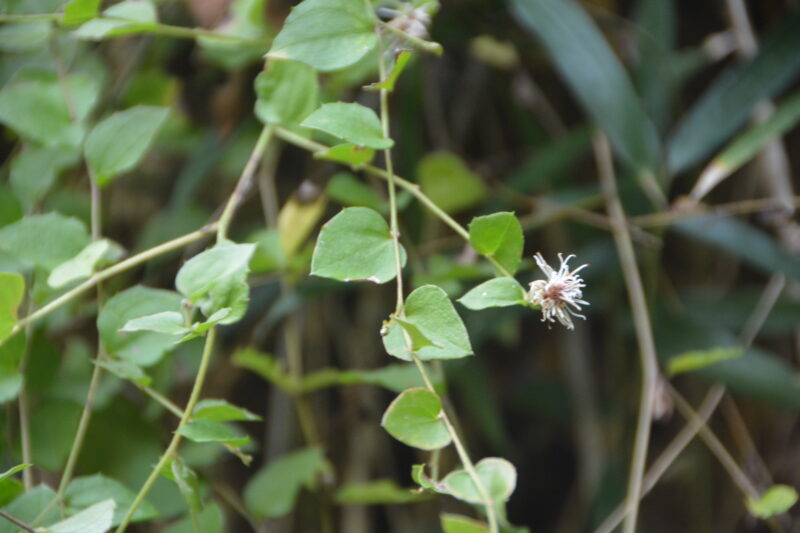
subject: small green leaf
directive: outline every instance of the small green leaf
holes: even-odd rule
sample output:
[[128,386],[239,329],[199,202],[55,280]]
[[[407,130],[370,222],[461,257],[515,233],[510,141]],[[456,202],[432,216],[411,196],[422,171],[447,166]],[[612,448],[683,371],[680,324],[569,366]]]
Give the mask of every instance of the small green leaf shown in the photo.
[[193,413],[193,419],[206,419],[224,422],[227,421],[258,421],[262,418],[248,410],[231,404],[224,400],[218,399],[204,399],[197,403]]
[[105,349],[112,356],[143,366],[150,366],[161,360],[164,355],[175,348],[175,335],[148,331],[125,332],[121,330],[129,320],[169,310],[181,309],[181,297],[174,292],[137,286],[123,291],[115,295],[106,302],[97,319],[97,326]]
[[487,526],[483,523],[464,516],[446,513],[444,513],[440,516],[441,520],[441,523],[444,533],[484,533],[488,532]]
[[[100,474],[74,478],[67,488],[64,498],[68,512],[73,514],[79,511],[109,498],[113,499],[116,505],[111,526],[117,526],[122,520],[136,496],[134,492],[119,482]],[[158,511],[149,501],[145,500],[140,503],[132,518],[133,523],[153,519],[159,515]]]
[[493,214],[474,218],[469,226],[470,242],[478,253],[495,258],[512,276],[517,270],[521,262],[524,240],[522,228],[516,216],[510,212],[499,212]]
[[762,519],[766,519],[787,512],[798,500],[798,494],[795,488],[785,485],[778,484],[771,487],[762,495],[760,499],[748,498],[746,502],[748,509],[752,515]]
[[451,437],[444,423],[440,417],[442,410],[441,401],[437,395],[424,388],[416,388],[404,391],[389,406],[383,416],[381,424],[393,437],[407,445],[425,450],[436,450],[448,445],[451,441]]
[[177,433],[193,441],[202,443],[211,442],[227,444],[237,447],[243,446],[250,441],[249,437],[236,431],[229,425],[215,420],[205,419],[194,419],[187,424],[179,428]]
[[[478,477],[489,496],[496,504],[507,501],[513,492],[516,486],[517,475],[514,466],[506,459],[489,457],[483,459],[474,466]],[[464,470],[458,470],[450,473],[442,481],[451,495],[463,501],[479,504],[483,502],[478,490],[469,474]]]
[[411,475],[412,479],[419,485],[424,489],[433,490],[437,490],[436,482],[429,477],[425,472],[425,464],[417,464],[412,466]]
[[172,462],[171,469],[174,479],[190,511],[194,512],[198,512],[202,511],[203,507],[198,478],[195,472],[184,463],[179,457],[175,457]]
[[112,524],[115,509],[116,505],[113,499],[108,499],[99,502],[71,517],[51,525],[45,529],[50,533],[106,533]]
[[99,360],[94,363],[120,378],[125,380],[129,380],[143,386],[149,386],[153,379],[145,373],[141,367],[127,360],[117,360],[107,359],[105,360]]
[[78,254],[89,242],[89,237],[83,223],[74,218],[63,216],[57,213],[47,213],[49,214],[29,216],[0,229],[0,250],[7,252],[16,258],[49,271]]
[[736,347],[730,348],[720,347],[707,350],[700,350],[692,351],[671,357],[667,364],[668,373],[672,376],[682,373],[690,372],[701,369],[719,362],[740,357],[744,354],[744,349]]
[[282,29],[276,37],[268,54],[272,58],[286,58],[303,62],[321,71],[338,70],[358,62],[361,58],[374,49],[377,43],[377,35],[374,28],[375,17],[361,0],[306,0],[293,8]]
[[492,279],[485,282],[472,289],[461,298],[458,301],[466,307],[472,310],[478,310],[495,307],[504,307],[516,305],[525,305],[525,300],[526,294],[524,288],[513,278],[502,277]]
[[294,125],[298,124],[317,108],[319,101],[319,87],[316,71],[304,63],[296,61],[269,59],[266,65],[266,70],[258,75],[255,80],[255,88],[257,99],[255,106],[255,113],[262,122],[284,125]]
[[106,9],[103,13],[103,17],[91,19],[72,33],[80,39],[99,40],[106,38],[117,37],[150,31],[157,26],[157,13],[155,5],[150,0],[125,0]]
[[247,237],[246,241],[257,244],[249,265],[250,270],[255,273],[264,273],[276,271],[286,266],[286,259],[281,246],[279,231],[275,228],[268,228],[256,232]]
[[414,492],[413,489],[400,487],[394,481],[387,479],[357,483],[349,483],[339,488],[334,495],[334,499],[338,504],[377,505],[384,505],[414,503],[430,499],[431,495]]
[[319,474],[329,469],[321,448],[314,447],[296,451],[272,460],[250,479],[244,490],[244,499],[247,509],[258,518],[276,518],[288,514],[294,507],[299,492],[302,487],[313,488]]
[[394,318],[394,320],[402,327],[411,343],[411,350],[417,352],[423,348],[429,346],[441,348],[441,345],[436,344],[423,333],[415,324],[399,318]]
[[[421,360],[446,359],[453,359],[467,356],[473,353],[466,329],[448,296],[441,288],[431,285],[426,285],[416,289],[407,298],[404,310],[404,321],[412,324],[430,341],[431,345],[422,347],[417,353]],[[389,329],[388,334],[383,337],[385,347],[390,355],[406,360],[412,360],[406,349],[401,328],[393,324]]]
[[9,180],[12,189],[15,195],[27,205],[32,206],[38,203],[50,189],[61,171],[75,164],[80,159],[80,150],[58,146],[54,147],[38,147],[27,146],[12,159]]
[[53,288],[61,288],[73,282],[85,279],[91,276],[100,264],[116,262],[125,252],[119,245],[107,239],[100,239],[89,244],[74,257],[53,269],[47,281],[48,285]]
[[44,21],[34,21],[9,24],[0,27],[0,51],[14,53],[35,51],[47,43],[53,29],[52,25],[48,22]]
[[101,0],[70,0],[64,7],[64,13],[60,22],[64,25],[68,25],[81,24],[96,17],[99,11]]
[[0,273],[0,343],[2,343],[11,333],[17,322],[17,312],[25,291],[25,284],[22,276],[15,273]]
[[254,244],[243,244],[221,243],[196,255],[183,265],[177,275],[175,283],[178,291],[191,301],[196,302],[205,296],[217,285],[230,278],[247,271],[249,262],[255,248]]
[[396,57],[390,73],[384,80],[363,87],[368,90],[380,90],[385,89],[390,92],[393,91],[397,80],[405,68],[412,56],[412,52],[405,50],[401,50]]
[[379,212],[381,205],[381,201],[377,193],[373,189],[350,173],[346,172],[340,172],[331,177],[326,188],[327,195],[333,200],[346,207],[352,207],[356,206],[369,208]]
[[[346,281],[371,281],[375,283],[384,283],[395,278],[396,270],[394,244],[389,231],[389,226],[381,215],[371,209],[360,207],[345,208],[325,224],[319,234],[312,259],[311,270],[312,275]],[[405,250],[401,247],[401,265],[405,265]]]
[[373,110],[357,103],[350,103],[337,102],[324,104],[312,113],[302,122],[302,126],[321,131],[357,145],[375,149],[387,149],[392,147],[394,142],[384,136],[381,125],[380,120]]
[[186,327],[184,317],[179,312],[171,311],[165,311],[132,319],[127,321],[121,329],[125,332],[150,331],[172,335],[182,335],[187,333],[191,330]]
[[1,482],[9,478],[16,473],[29,467],[34,465],[29,463],[17,465],[2,473],[0,473],[0,482]]
[[449,213],[456,213],[474,207],[486,199],[487,195],[486,187],[481,177],[470,170],[461,158],[452,153],[439,151],[427,154],[419,162],[416,172],[417,179],[424,193],[437,205]]
[[327,160],[351,166],[353,169],[357,169],[370,162],[374,157],[374,149],[368,148],[350,143],[346,144],[340,144],[329,148],[323,151],[314,152],[314,158]]
[[168,108],[148,106],[137,106],[126,110],[116,112],[99,123],[88,136],[84,148],[86,160],[92,172],[92,178],[98,186],[104,186],[120,175],[134,168],[145,154],[156,134],[167,118],[169,112]]

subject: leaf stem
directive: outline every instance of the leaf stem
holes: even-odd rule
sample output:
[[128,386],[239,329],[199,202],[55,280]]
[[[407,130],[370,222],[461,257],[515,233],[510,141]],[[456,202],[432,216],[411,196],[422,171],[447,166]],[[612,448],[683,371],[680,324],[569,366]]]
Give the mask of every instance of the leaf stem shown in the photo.
[[597,133],[593,140],[595,155],[601,187],[605,197],[613,234],[622,268],[630,301],[639,348],[640,363],[642,368],[642,385],[639,406],[639,412],[630,469],[627,495],[629,512],[623,524],[623,533],[634,533],[638,516],[639,503],[650,435],[653,409],[653,400],[657,383],[658,366],[655,345],[642,283],[622,205],[617,190],[611,151],[607,138],[601,133]]
[[188,423],[200,396],[207,372],[217,333],[217,325],[208,330],[198,371],[190,396],[178,425],[167,448],[136,496],[122,521],[116,530],[116,533],[123,533],[126,529],[136,511],[142,503],[168,461],[177,450],[182,438],[178,431]]

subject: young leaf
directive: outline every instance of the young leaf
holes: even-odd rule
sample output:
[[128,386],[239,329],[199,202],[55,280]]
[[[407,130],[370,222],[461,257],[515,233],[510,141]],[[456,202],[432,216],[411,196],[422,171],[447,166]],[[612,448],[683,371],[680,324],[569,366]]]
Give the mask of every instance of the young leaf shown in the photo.
[[381,424],[393,437],[407,445],[425,450],[436,450],[448,445],[451,441],[451,437],[444,423],[440,417],[442,410],[441,401],[437,395],[424,388],[406,389],[389,406],[383,416]]
[[486,525],[481,522],[474,520],[464,516],[446,513],[444,513],[440,516],[442,528],[445,533],[487,533],[488,529]]
[[479,310],[494,307],[504,307],[516,305],[524,305],[526,293],[523,287],[513,278],[502,277],[489,280],[472,289],[461,298],[458,301],[467,308],[473,310]]
[[414,503],[431,499],[431,495],[415,492],[411,489],[398,486],[394,481],[386,479],[372,481],[346,484],[339,488],[334,495],[335,502],[346,505],[350,504],[369,505],[384,505]]
[[41,267],[49,271],[78,254],[89,242],[89,237],[82,222],[74,218],[64,216],[57,213],[47,213],[49,214],[29,216],[0,229],[0,250],[7,252],[14,257],[35,266]]
[[456,213],[475,206],[486,199],[487,191],[481,177],[469,169],[462,159],[452,153],[439,151],[427,154],[419,162],[416,171],[417,179],[423,191],[431,200],[448,213]]
[[[341,281],[371,281],[375,283],[384,283],[395,278],[396,272],[394,245],[389,230],[389,226],[381,215],[371,209],[360,207],[345,208],[322,227],[312,256],[311,274]],[[401,265],[405,265],[405,250],[401,247]]]
[[210,442],[229,444],[236,447],[242,446],[246,444],[250,441],[249,437],[238,432],[232,429],[230,425],[210,419],[194,419],[187,424],[179,428],[177,433],[195,442],[203,443]]
[[247,509],[258,518],[276,518],[288,514],[293,508],[301,487],[313,488],[318,474],[324,471],[328,468],[322,449],[315,447],[296,451],[272,460],[250,479],[244,490],[244,499]]
[[255,106],[255,113],[262,122],[285,125],[297,125],[304,119],[318,106],[319,98],[319,87],[316,71],[304,63],[296,61],[269,59],[266,65],[266,70],[258,75],[255,80],[255,88],[257,99]]
[[25,289],[24,279],[21,275],[14,273],[0,273],[0,345],[10,334],[17,322],[17,314],[18,308],[22,300]]
[[490,215],[475,217],[469,225],[470,242],[476,251],[481,254],[492,257],[512,275],[517,271],[521,262],[524,240],[521,224],[514,214],[510,212],[499,212]]
[[325,132],[353,144],[378,150],[391,148],[394,142],[384,136],[379,118],[373,110],[357,103],[350,103],[337,102],[324,104],[304,119],[301,125],[313,129]]
[[53,288],[61,288],[73,282],[88,278],[93,274],[98,265],[117,261],[125,251],[119,245],[107,239],[100,239],[89,244],[74,257],[53,269],[47,281],[48,285]]
[[436,481],[430,478],[425,472],[425,464],[416,464],[412,466],[411,475],[412,479],[421,487],[425,489],[438,491],[438,489]]
[[[66,490],[64,503],[68,512],[74,514],[90,506],[110,498],[116,503],[111,526],[116,526],[121,522],[135,498],[136,494],[120,482],[100,474],[95,475],[73,478]],[[132,522],[138,522],[153,519],[159,515],[158,511],[149,501],[144,500],[133,514]]]
[[514,0],[512,4],[514,12],[523,24],[539,37],[549,53],[556,68],[584,109],[608,135],[615,149],[627,163],[636,168],[655,168],[659,150],[657,134],[641,103],[621,63],[600,31],[578,2],[571,0]]
[[372,161],[375,153],[373,149],[350,143],[345,144],[340,144],[329,148],[323,151],[315,152],[313,157],[317,159],[322,159],[348,165],[355,169],[361,168],[364,165]]
[[[419,349],[417,353],[421,360],[446,359],[453,359],[472,355],[472,349],[466,329],[448,296],[441,288],[431,285],[426,285],[416,289],[407,298],[404,311],[404,320],[417,328],[422,335],[427,338],[430,344]],[[393,326],[389,328],[388,334],[382,339],[389,354],[405,360],[410,360],[400,326]]]
[[135,34],[151,30],[157,26],[157,13],[155,5],[149,0],[125,0],[103,11],[103,17],[90,20],[78,28],[73,34],[80,39],[98,40]]
[[121,329],[125,332],[150,331],[172,335],[182,335],[191,331],[186,327],[184,317],[179,312],[171,311],[165,311],[132,319],[127,321]]
[[225,421],[257,421],[262,420],[260,416],[256,415],[248,410],[231,404],[224,400],[216,399],[202,399],[195,407],[193,414],[193,419],[206,419],[224,422]]
[[101,0],[70,0],[64,7],[64,12],[61,20],[61,24],[66,25],[80,24],[92,19],[98,15]]
[[2,473],[0,473],[0,482],[1,482],[9,478],[16,473],[29,467],[34,465],[27,463],[29,464],[23,464],[17,465]]
[[394,63],[388,76],[382,81],[365,86],[364,88],[368,90],[378,90],[385,89],[390,92],[393,91],[397,80],[405,68],[412,56],[412,52],[405,50],[401,50],[396,57]]
[[744,354],[744,349],[737,347],[721,347],[708,350],[697,350],[688,352],[671,357],[667,364],[667,369],[670,377],[681,373],[690,372],[701,369],[719,362],[740,357]]
[[174,479],[190,511],[195,512],[200,512],[203,508],[202,498],[200,492],[199,482],[196,473],[183,462],[179,457],[175,457],[172,462],[171,469]]
[[84,148],[85,156],[92,173],[92,178],[98,186],[104,186],[120,175],[134,168],[144,155],[169,113],[168,108],[148,106],[137,106],[126,110],[116,112],[99,123],[88,136]]
[[375,18],[362,0],[306,0],[293,8],[282,29],[273,42],[267,57],[293,59],[307,64],[321,71],[329,71],[338,70],[354,64],[376,47],[377,35],[374,28]]
[[51,525],[45,529],[50,533],[106,533],[112,524],[114,512],[116,505],[113,499],[108,499],[99,502],[71,517]]
[[798,494],[795,488],[785,485],[778,484],[771,487],[762,495],[760,499],[748,498],[746,502],[748,509],[752,515],[762,519],[766,519],[786,512],[798,502]]
[[[505,459],[489,457],[483,459],[476,464],[475,469],[483,487],[487,491],[489,496],[495,504],[507,501],[516,487],[517,474],[513,465]],[[449,493],[460,500],[476,504],[483,503],[481,496],[470,475],[464,470],[458,470],[452,472],[445,477],[443,482]]]
[[97,325],[103,345],[110,355],[143,366],[149,366],[158,362],[168,352],[175,348],[175,335],[148,331],[122,332],[122,328],[130,320],[165,311],[180,309],[181,297],[175,292],[137,286],[125,290],[113,296],[106,302],[98,316]]

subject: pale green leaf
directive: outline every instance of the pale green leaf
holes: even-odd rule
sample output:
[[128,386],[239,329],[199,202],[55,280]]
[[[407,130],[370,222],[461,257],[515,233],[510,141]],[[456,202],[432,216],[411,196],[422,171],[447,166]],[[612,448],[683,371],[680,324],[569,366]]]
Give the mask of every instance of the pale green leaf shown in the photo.
[[204,443],[211,442],[216,443],[229,444],[236,447],[240,447],[249,442],[249,437],[235,430],[229,425],[215,420],[205,419],[193,419],[187,424],[178,428],[177,433],[195,442]]
[[472,310],[478,310],[495,307],[504,307],[516,305],[525,305],[525,300],[526,294],[524,288],[513,278],[502,277],[489,280],[473,288],[462,297],[458,301],[466,307]]
[[[507,501],[516,487],[517,475],[516,470],[512,464],[505,459],[492,457],[483,459],[475,465],[477,475],[488,495],[496,504]],[[458,470],[450,473],[443,480],[444,485],[449,493],[455,497],[466,502],[479,504],[483,502],[481,495],[470,475],[464,470]]]
[[438,395],[423,388],[417,388],[404,391],[390,404],[383,416],[381,424],[394,438],[410,446],[425,450],[436,450],[448,445],[451,441],[451,437],[441,417],[442,413],[442,405]]
[[27,146],[12,159],[9,180],[11,186],[16,196],[26,204],[31,206],[39,202],[50,189],[60,172],[76,163],[80,157],[80,150],[61,147],[35,147]]
[[350,143],[346,144],[340,144],[321,151],[315,152],[313,156],[317,159],[322,159],[348,165],[355,169],[360,168],[373,160],[375,152],[372,148],[368,148]]
[[125,332],[150,331],[172,335],[182,335],[191,331],[186,326],[185,319],[181,313],[174,311],[164,311],[161,312],[132,319],[127,321],[121,329]]
[[44,268],[49,271],[78,254],[89,242],[89,236],[83,223],[74,218],[64,216],[57,213],[47,213],[49,214],[29,216],[0,229],[0,250],[7,252],[14,257],[32,265]]
[[112,524],[115,509],[116,505],[113,499],[108,499],[99,502],[71,517],[51,525],[46,528],[49,533],[106,533]]
[[193,414],[193,419],[207,419],[219,421],[255,421],[262,420],[260,416],[256,415],[248,410],[231,404],[224,400],[218,399],[202,399],[195,407]]
[[99,11],[101,0],[70,0],[64,7],[64,12],[61,21],[63,25],[81,24],[96,17]]
[[149,386],[153,379],[145,373],[142,368],[130,361],[126,360],[116,360],[108,359],[96,361],[95,364],[103,368],[121,379],[128,380],[143,386]]
[[82,39],[97,40],[134,34],[148,31],[154,29],[157,25],[157,13],[155,5],[149,0],[125,0],[103,11],[103,17],[90,20],[73,32],[75,36]]
[[190,468],[178,457],[172,460],[171,470],[175,481],[188,507],[191,512],[198,512],[202,511],[203,507],[202,497],[200,492],[199,481],[195,472]]
[[208,294],[214,287],[227,279],[247,272],[249,262],[255,248],[254,244],[244,244],[222,243],[204,251],[192,258],[183,265],[177,275],[175,283],[178,291],[191,301],[196,302]]
[[384,136],[380,120],[373,110],[357,103],[351,103],[335,102],[322,105],[303,120],[302,126],[328,133],[349,143],[375,149],[387,149],[392,147],[394,142]]
[[771,487],[762,495],[760,499],[748,498],[746,502],[748,509],[752,515],[762,519],[766,519],[786,512],[798,502],[798,493],[794,487],[779,484]]
[[348,483],[339,488],[334,494],[334,498],[337,503],[345,505],[384,505],[414,503],[431,499],[430,495],[417,492],[412,489],[398,486],[394,481],[387,479],[357,483]]
[[474,218],[469,225],[470,242],[475,250],[479,253],[493,258],[512,275],[517,271],[521,262],[524,243],[524,238],[521,224],[515,215],[510,212],[499,212],[493,214]]
[[100,239],[89,244],[74,257],[58,266],[51,271],[47,281],[48,285],[53,288],[61,288],[73,282],[85,279],[91,276],[100,265],[117,261],[125,251],[117,244],[107,239]]
[[719,362],[740,357],[744,354],[744,349],[736,347],[720,347],[707,350],[696,350],[673,356],[669,360],[667,366],[668,373],[672,376],[682,373],[695,371]]
[[29,467],[34,465],[29,463],[17,465],[0,474],[0,483],[16,473]]
[[304,63],[295,61],[271,59],[267,61],[266,70],[257,76],[255,82],[255,88],[257,99],[255,106],[255,113],[262,122],[286,125],[293,125],[298,124],[310,114],[319,104],[319,87],[316,71]]
[[489,528],[483,523],[464,516],[446,513],[443,513],[440,517],[442,526],[444,533],[487,533]]
[[[72,480],[66,490],[64,503],[69,513],[77,513],[81,510],[110,498],[116,503],[111,526],[119,525],[136,496],[134,492],[120,482],[100,474],[95,474],[90,476],[78,477]],[[154,519],[159,514],[156,508],[149,501],[143,500],[133,515],[132,521],[137,522]]]

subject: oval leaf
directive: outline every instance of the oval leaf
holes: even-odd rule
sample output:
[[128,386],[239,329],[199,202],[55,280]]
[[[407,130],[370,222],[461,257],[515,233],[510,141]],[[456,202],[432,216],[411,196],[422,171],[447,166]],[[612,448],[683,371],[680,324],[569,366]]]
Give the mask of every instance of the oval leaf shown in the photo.
[[477,252],[483,255],[494,258],[501,265],[512,275],[517,271],[521,262],[524,242],[522,227],[516,216],[510,212],[499,212],[493,214],[474,218],[469,226],[470,242]]
[[312,113],[302,122],[302,126],[328,133],[355,145],[376,149],[387,149],[392,147],[394,142],[384,136],[380,120],[373,110],[357,103],[348,103],[336,102],[324,104]]
[[[516,486],[517,475],[514,466],[508,461],[504,459],[491,457],[483,459],[474,466],[477,474],[489,496],[495,503],[506,502],[513,492]],[[449,493],[460,500],[472,503],[483,503],[478,490],[469,474],[463,470],[457,470],[449,474],[444,478],[443,482]]]
[[237,447],[241,446],[249,442],[249,437],[241,434],[225,423],[207,419],[194,419],[187,424],[179,428],[177,433],[195,442],[204,443],[210,442],[226,444]]
[[472,310],[478,310],[495,307],[504,307],[516,305],[525,305],[525,298],[526,294],[524,288],[513,278],[502,277],[489,280],[479,285],[468,292],[464,296],[458,300],[464,306]]
[[384,414],[381,424],[393,437],[407,445],[425,450],[433,450],[441,448],[451,443],[451,437],[444,423],[440,417],[442,409],[441,401],[437,395],[423,388],[416,388],[404,391],[392,402]]

